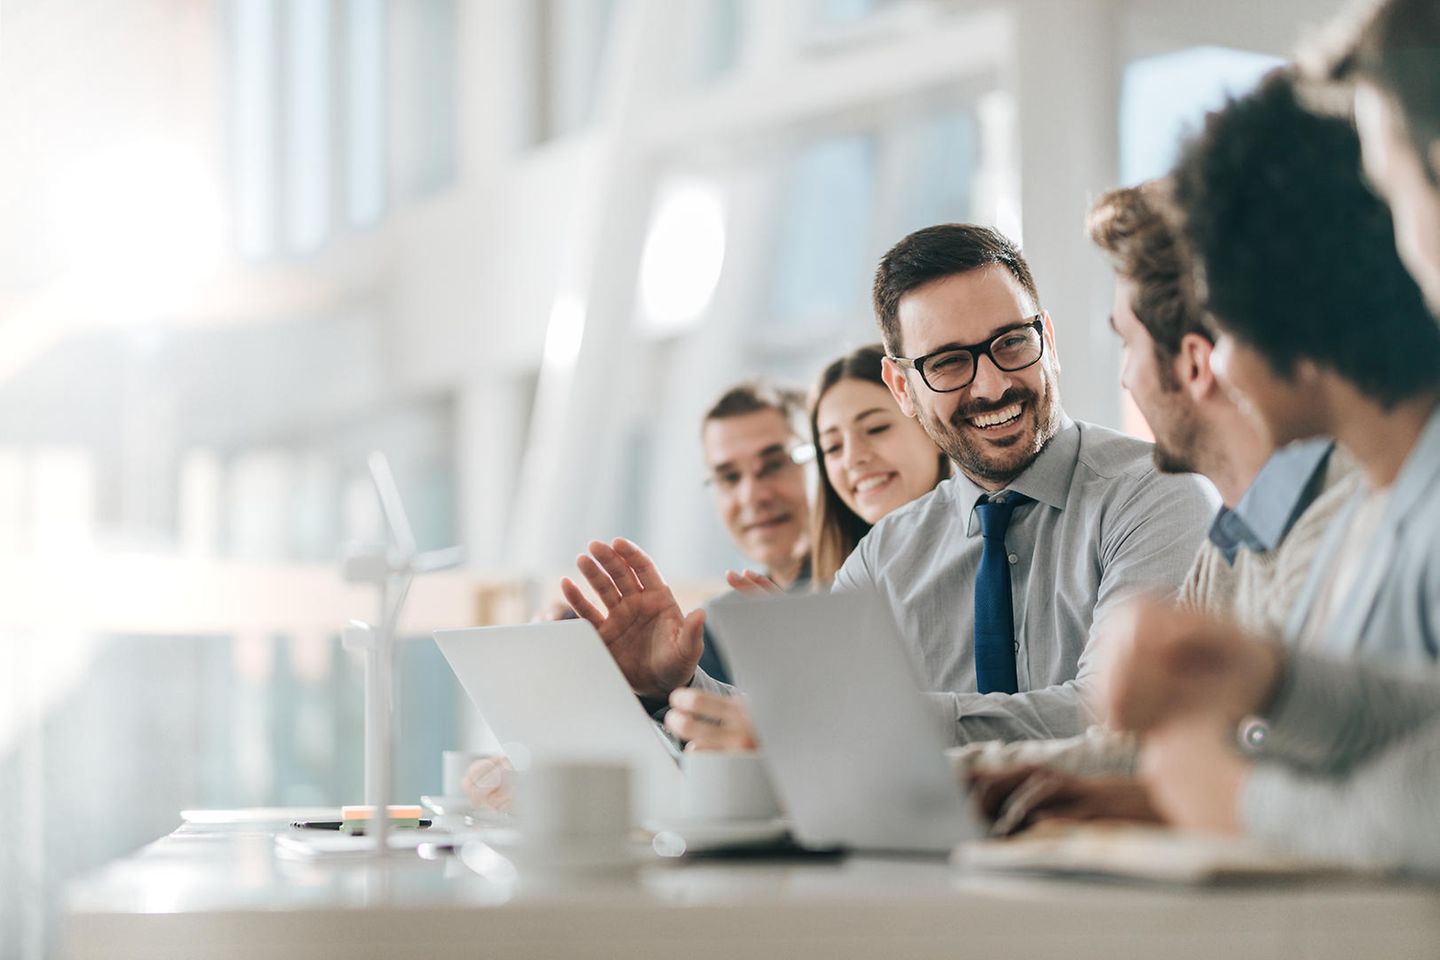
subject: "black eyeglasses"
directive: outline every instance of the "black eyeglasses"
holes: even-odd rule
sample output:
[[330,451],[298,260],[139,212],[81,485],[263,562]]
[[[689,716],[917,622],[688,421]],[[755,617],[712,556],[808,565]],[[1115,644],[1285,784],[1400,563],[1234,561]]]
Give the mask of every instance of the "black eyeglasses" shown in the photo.
[[987,355],[998,369],[1005,372],[1014,372],[1028,367],[1040,360],[1044,349],[1043,315],[1036,314],[987,341],[967,346],[951,347],[913,359],[895,356],[888,358],[902,366],[914,369],[928,388],[935,393],[953,392],[969,385],[976,376],[980,357]]
[[815,448],[811,443],[801,443],[787,449],[766,450],[746,471],[730,465],[712,471],[703,483],[719,492],[729,494],[736,490],[747,473],[757,482],[768,482],[801,467],[815,458]]

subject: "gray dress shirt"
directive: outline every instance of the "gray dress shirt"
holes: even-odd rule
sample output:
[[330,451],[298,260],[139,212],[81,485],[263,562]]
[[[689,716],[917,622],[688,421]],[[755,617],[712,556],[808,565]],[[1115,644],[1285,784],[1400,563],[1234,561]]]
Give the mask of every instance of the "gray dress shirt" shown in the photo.
[[973,653],[974,585],[983,543],[974,507],[985,491],[962,475],[950,478],[926,496],[887,515],[865,537],[836,576],[833,590],[872,588],[884,599],[918,666],[935,703],[953,727],[955,743],[1076,736],[1094,719],[1082,698],[1097,665],[1089,642],[1095,623],[1123,601],[1145,593],[1174,597],[1220,502],[1209,482],[1194,475],[1164,475],[1154,467],[1150,444],[1109,429],[1068,420],[1036,459],[1007,489],[1036,501],[1016,508],[1006,536],[1012,575],[1018,694],[978,694]]

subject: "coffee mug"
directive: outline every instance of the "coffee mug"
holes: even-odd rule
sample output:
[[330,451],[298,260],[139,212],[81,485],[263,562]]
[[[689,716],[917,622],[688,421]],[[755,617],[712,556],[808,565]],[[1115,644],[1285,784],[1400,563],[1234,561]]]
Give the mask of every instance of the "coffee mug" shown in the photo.
[[631,769],[626,763],[594,760],[547,760],[533,762],[527,769],[514,775],[515,817],[522,838],[527,845],[544,846],[586,845],[623,847],[629,833],[631,821]]
[[754,751],[690,751],[684,757],[688,817],[697,820],[756,820],[773,819],[781,814],[779,802],[774,791],[761,753]]

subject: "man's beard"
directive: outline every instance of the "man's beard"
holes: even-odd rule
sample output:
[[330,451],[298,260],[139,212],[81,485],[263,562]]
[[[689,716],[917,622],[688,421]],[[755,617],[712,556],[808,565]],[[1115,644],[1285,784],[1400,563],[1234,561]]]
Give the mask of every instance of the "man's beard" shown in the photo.
[[1169,423],[1158,430],[1151,424],[1154,441],[1151,458],[1160,472],[1169,474],[1192,473],[1198,472],[1196,464],[1199,459],[1200,428],[1192,409],[1187,406],[1177,384],[1174,389],[1165,389],[1165,394],[1170,397],[1171,414]]
[[[920,422],[936,445],[972,480],[995,486],[1004,486],[1024,472],[1058,431],[1061,413],[1052,377],[1046,376],[1042,382],[1042,391],[1038,395],[1028,388],[1012,387],[996,401],[975,403],[959,406],[946,424],[921,409]],[[1026,404],[1019,417],[1029,422],[1031,428],[996,442],[974,435],[979,430],[967,422],[971,418],[1008,407],[1018,402]]]

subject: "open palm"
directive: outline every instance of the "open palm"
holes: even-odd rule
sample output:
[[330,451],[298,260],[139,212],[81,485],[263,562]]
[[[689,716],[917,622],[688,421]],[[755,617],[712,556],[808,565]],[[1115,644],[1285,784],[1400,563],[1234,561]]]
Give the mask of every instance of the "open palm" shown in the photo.
[[608,545],[598,541],[589,543],[589,553],[578,556],[576,565],[603,605],[604,613],[588,600],[575,582],[566,577],[561,584],[563,594],[576,613],[594,626],[634,691],[644,697],[665,698],[672,689],[689,683],[703,651],[703,610],[697,610],[685,616],[652,560],[636,545],[620,537]]

